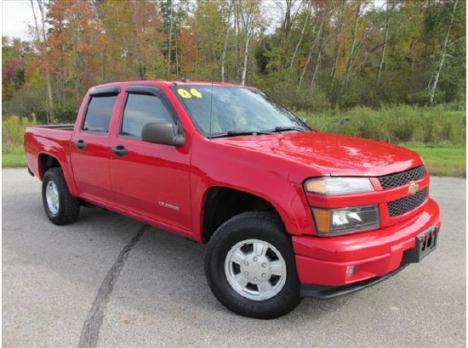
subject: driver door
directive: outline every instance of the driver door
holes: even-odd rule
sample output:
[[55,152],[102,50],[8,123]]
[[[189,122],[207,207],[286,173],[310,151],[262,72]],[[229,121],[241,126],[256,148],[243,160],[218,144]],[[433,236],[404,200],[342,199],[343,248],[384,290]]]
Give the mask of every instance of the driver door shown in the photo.
[[144,87],[132,92],[131,88],[127,89],[126,103],[120,120],[121,124],[119,132],[113,140],[110,176],[115,202],[123,208],[155,223],[179,230],[191,231],[191,223],[189,173],[190,159],[186,144],[181,147],[145,142],[141,140],[141,131],[145,124],[158,121],[166,121],[175,122],[177,116],[162,92],[154,87]]

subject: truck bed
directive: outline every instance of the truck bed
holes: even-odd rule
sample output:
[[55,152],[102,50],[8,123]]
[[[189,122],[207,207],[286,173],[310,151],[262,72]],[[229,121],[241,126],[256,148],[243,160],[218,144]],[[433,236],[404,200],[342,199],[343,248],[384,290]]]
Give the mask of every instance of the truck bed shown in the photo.
[[73,134],[74,125],[66,124],[59,124],[55,125],[42,125],[25,128],[24,141],[27,165],[30,171],[36,176],[41,177],[39,162],[39,156],[42,154],[49,154],[62,161],[62,163],[69,163],[68,159],[70,142]]

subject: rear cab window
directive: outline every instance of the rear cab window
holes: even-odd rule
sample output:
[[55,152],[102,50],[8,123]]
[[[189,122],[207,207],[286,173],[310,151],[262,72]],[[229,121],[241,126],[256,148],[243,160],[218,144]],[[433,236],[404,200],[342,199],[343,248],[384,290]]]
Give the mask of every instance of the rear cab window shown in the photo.
[[117,99],[117,95],[96,95],[91,97],[91,100],[89,101],[87,110],[82,128],[83,131],[93,132],[107,134],[109,131],[110,122],[112,117],[114,107]]
[[149,123],[161,121],[175,122],[171,114],[171,113],[163,102],[158,96],[146,94],[129,93],[127,99],[124,111],[120,134],[126,136],[134,137],[140,139],[143,127]]

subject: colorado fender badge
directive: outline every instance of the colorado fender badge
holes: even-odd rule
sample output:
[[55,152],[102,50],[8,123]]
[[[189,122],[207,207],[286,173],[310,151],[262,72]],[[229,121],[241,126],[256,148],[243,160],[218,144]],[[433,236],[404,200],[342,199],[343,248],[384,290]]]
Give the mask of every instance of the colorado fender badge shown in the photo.
[[177,211],[181,210],[180,209],[179,206],[174,205],[163,201],[158,201],[158,205],[165,208],[171,209]]

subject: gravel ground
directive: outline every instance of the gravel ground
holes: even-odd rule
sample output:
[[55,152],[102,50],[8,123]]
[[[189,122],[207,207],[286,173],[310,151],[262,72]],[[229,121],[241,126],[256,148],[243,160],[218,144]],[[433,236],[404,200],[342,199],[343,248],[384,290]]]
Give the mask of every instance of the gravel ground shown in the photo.
[[24,169],[3,169],[3,347],[84,347],[89,346],[108,347],[191,346],[301,346],[334,347],[350,346],[369,347],[381,346],[396,347],[465,347],[465,232],[466,228],[465,205],[465,179],[432,178],[431,194],[442,205],[443,225],[437,249],[420,264],[413,265],[386,281],[357,293],[326,301],[307,299],[292,313],[276,320],[266,321],[244,318],[231,313],[218,303],[208,288],[203,271],[204,247],[168,233],[101,209],[83,209],[79,222],[65,227],[54,226],[47,219],[42,209],[39,180],[29,176]]

